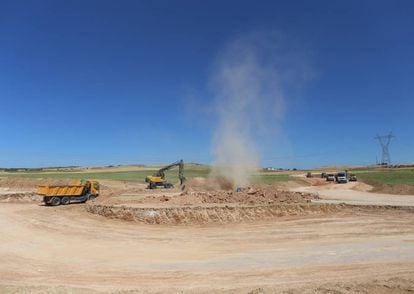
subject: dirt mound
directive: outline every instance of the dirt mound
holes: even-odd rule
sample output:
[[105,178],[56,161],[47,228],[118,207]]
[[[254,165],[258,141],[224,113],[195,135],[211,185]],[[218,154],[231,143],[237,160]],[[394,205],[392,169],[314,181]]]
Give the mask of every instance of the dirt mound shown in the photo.
[[357,182],[353,188],[352,189],[352,190],[364,192],[368,192],[372,191],[373,187],[372,186],[362,182]]
[[414,187],[413,185],[401,184],[391,185],[376,181],[370,180],[365,180],[364,182],[374,188],[370,191],[372,192],[401,195],[414,195]]
[[39,202],[43,199],[40,196],[33,192],[28,192],[26,193],[16,193],[4,194],[0,194],[0,202],[16,203],[25,202]]
[[232,203],[254,205],[261,205],[303,203],[309,202],[317,197],[313,194],[308,193],[294,192],[279,190],[276,186],[270,185],[263,185],[240,189],[240,192],[223,190],[213,191],[194,191],[190,189],[182,193],[178,196],[170,197],[164,195],[160,196],[149,196],[141,199],[138,203],[158,203],[167,202],[170,204],[183,205],[202,204],[206,203],[217,204],[223,204]]

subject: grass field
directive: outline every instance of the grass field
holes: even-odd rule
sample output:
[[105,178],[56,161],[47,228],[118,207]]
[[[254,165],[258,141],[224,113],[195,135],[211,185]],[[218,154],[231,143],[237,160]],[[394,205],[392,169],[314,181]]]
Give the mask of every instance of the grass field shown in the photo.
[[285,182],[289,181],[294,180],[291,176],[287,174],[277,173],[260,173],[256,175],[252,179],[254,183],[259,183],[270,184],[280,182]]
[[362,172],[357,174],[359,180],[366,181],[375,181],[380,182],[391,185],[402,184],[414,185],[414,169],[390,169],[388,170],[374,171],[366,172]]
[[[0,176],[13,176],[35,178],[51,178],[64,179],[62,178],[79,179],[111,180],[124,181],[131,181],[144,182],[146,176],[154,173],[158,170],[155,168],[151,170],[112,171],[105,171],[105,169],[98,171],[72,172],[65,171],[49,172],[21,172],[1,173]],[[277,172],[270,172],[262,173],[260,172],[253,176],[253,182],[258,183],[266,183],[268,184],[276,182],[285,182],[293,179],[289,175]],[[187,178],[202,177],[208,177],[211,170],[208,166],[201,166],[191,165],[185,167],[185,175]],[[178,171],[175,169],[166,172],[166,178],[171,182],[178,182]]]
[[[81,171],[56,171],[52,172],[36,171],[0,173],[0,176],[11,176],[35,178],[76,178],[103,180],[132,181],[144,182],[146,176],[155,173],[159,167],[155,167],[145,170],[140,169],[132,170],[122,170],[101,168],[99,169],[85,169]],[[392,169],[372,170],[364,168],[350,170],[350,172],[357,174],[359,180],[364,181],[375,181],[391,185],[402,184],[414,185],[414,169]],[[287,173],[281,172],[258,172],[253,178],[253,182],[258,183],[264,183],[268,184],[280,182],[286,182],[292,180],[296,180]],[[211,171],[210,166],[189,164],[185,166],[185,175],[187,178],[202,177],[208,177]],[[178,182],[178,172],[176,168],[165,173],[169,182]]]

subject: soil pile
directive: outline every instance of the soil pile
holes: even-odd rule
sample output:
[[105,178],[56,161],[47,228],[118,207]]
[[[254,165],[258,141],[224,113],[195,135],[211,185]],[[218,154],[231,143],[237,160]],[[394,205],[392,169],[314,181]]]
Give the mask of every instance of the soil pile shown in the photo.
[[23,202],[39,202],[43,199],[40,196],[33,192],[22,192],[20,193],[0,194],[0,202],[20,203]]
[[161,196],[149,196],[141,199],[138,203],[165,203],[177,205],[215,204],[230,204],[261,205],[284,204],[296,204],[307,203],[318,196],[309,193],[293,192],[280,190],[276,187],[272,185],[262,185],[260,186],[256,186],[244,188],[237,192],[233,191],[220,190],[216,191],[191,191],[191,189],[184,192],[177,196],[171,197],[163,195]]

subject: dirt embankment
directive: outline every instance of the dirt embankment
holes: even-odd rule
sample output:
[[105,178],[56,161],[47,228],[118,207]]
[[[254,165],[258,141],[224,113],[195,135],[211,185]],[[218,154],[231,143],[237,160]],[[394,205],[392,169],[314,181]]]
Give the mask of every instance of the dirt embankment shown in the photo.
[[373,180],[364,180],[364,184],[365,183],[373,187],[371,191],[372,192],[382,193],[386,194],[405,195],[414,195],[414,186],[412,185],[402,184],[398,184],[392,185]]
[[87,211],[91,213],[101,215],[110,218],[152,224],[170,224],[174,225],[185,224],[229,223],[247,221],[272,219],[273,218],[288,216],[324,215],[332,212],[336,212],[341,209],[341,205],[335,205],[325,204],[321,205],[305,204],[301,204],[262,206],[231,206],[229,205],[221,206],[169,207],[139,207],[117,206],[89,203],[86,207]]
[[0,202],[29,202],[40,201],[41,198],[37,195],[36,195],[35,191],[36,185],[38,181],[37,179],[15,178],[7,177],[0,177]]
[[3,193],[0,189],[0,203],[3,202],[17,203],[22,202],[39,202],[43,199],[42,198],[34,192],[24,192],[10,191],[6,193]]

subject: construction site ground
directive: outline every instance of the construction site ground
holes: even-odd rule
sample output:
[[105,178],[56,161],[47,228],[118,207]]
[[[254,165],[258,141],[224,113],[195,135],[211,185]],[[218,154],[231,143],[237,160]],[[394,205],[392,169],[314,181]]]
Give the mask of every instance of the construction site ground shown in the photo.
[[194,183],[184,190],[147,190],[143,184],[126,182],[103,181],[103,195],[91,203],[52,207],[43,206],[33,191],[35,180],[0,181],[0,292],[21,292],[34,293],[57,292],[63,293],[124,292],[171,292],[284,293],[409,293],[414,291],[414,195],[394,195],[371,193],[368,185],[352,183],[342,185],[323,182],[319,179],[309,179],[307,185],[288,184],[277,187],[264,185],[247,188],[240,192],[224,191],[208,185]]

